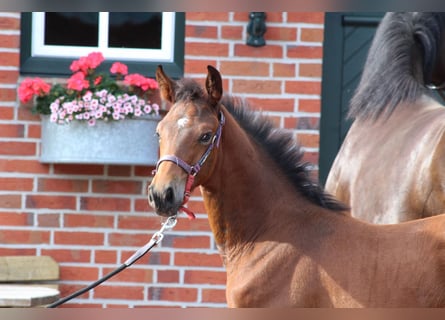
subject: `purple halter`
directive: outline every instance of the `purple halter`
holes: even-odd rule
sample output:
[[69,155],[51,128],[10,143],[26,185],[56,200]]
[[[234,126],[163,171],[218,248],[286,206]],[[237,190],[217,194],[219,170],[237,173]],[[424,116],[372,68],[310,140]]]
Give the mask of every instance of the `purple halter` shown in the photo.
[[219,125],[215,134],[212,140],[205,152],[195,165],[190,165],[180,158],[174,155],[166,155],[160,158],[156,164],[156,168],[152,173],[156,174],[160,164],[165,161],[169,161],[174,163],[178,166],[182,168],[188,175],[188,177],[184,194],[184,199],[180,210],[185,212],[191,219],[195,218],[194,214],[188,209],[183,206],[188,202],[191,193],[191,189],[194,181],[195,176],[196,176],[207,159],[214,147],[219,147],[220,139],[221,139],[222,129],[225,123],[225,118],[222,112],[220,112],[220,118]]

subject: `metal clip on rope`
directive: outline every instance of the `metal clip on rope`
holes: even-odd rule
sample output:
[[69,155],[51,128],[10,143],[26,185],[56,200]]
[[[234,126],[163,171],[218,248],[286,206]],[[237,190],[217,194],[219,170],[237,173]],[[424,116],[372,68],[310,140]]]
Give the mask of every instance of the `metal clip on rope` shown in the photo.
[[53,303],[48,305],[47,308],[54,308],[84,293],[94,288],[120,272],[134,263],[149,251],[155,246],[161,242],[164,237],[164,232],[173,228],[177,224],[176,216],[171,216],[163,223],[159,231],[156,232],[148,243],[139,249],[128,259],[119,267],[110,273],[88,286],[79,290],[68,296],[60,299]]

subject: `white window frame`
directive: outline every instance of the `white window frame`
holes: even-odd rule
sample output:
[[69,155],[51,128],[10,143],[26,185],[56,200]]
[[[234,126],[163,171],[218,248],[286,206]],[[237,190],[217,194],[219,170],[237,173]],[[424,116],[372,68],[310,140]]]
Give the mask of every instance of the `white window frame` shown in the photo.
[[52,57],[75,58],[86,55],[93,51],[99,51],[104,55],[105,59],[121,59],[125,56],[125,60],[138,61],[149,61],[170,62],[174,62],[174,52],[175,12],[162,12],[162,19],[161,49],[146,49],[124,48],[111,48],[107,46],[108,40],[108,24],[109,12],[99,12],[99,42],[97,47],[68,46],[46,45],[44,43],[45,17],[44,12],[32,12],[33,28],[31,46],[31,55],[34,57]]

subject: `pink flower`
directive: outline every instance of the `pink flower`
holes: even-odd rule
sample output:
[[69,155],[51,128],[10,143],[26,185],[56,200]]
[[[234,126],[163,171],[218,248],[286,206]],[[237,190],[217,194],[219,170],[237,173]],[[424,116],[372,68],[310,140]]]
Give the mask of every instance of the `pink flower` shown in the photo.
[[128,67],[124,64],[119,62],[115,62],[110,69],[110,72],[114,74],[128,75]]
[[89,88],[89,84],[88,80],[85,79],[85,77],[84,73],[80,72],[77,72],[68,79],[67,84],[67,88],[70,89],[78,91],[83,91],[81,90]]
[[102,80],[102,76],[98,76],[96,79],[95,77],[94,84],[96,86],[100,84]]
[[158,89],[158,85],[156,81],[153,79],[147,78],[142,75],[136,73],[134,74],[127,75],[124,79],[125,84],[134,86],[139,87],[144,91],[146,91],[150,89]]
[[21,84],[18,89],[18,93],[20,101],[24,103],[28,102],[32,99],[34,95],[40,95],[38,96],[44,95],[49,93],[51,87],[39,77],[37,77],[33,79],[28,78],[24,80]]
[[89,54],[88,54],[86,58],[87,59],[87,63],[89,67],[89,68],[94,69],[96,68],[105,60],[103,54],[100,52],[93,52]]

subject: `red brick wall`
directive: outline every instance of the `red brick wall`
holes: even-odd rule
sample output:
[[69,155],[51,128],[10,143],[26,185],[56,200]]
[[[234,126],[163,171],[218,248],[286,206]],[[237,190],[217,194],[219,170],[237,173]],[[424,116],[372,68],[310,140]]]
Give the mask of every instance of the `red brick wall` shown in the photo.
[[[39,117],[31,114],[29,108],[18,105],[16,92],[19,75],[20,14],[0,12],[0,255],[50,255],[59,262],[61,270],[61,291],[64,296],[96,280],[123,262],[140,246],[146,243],[159,227],[160,219],[154,215],[147,204],[145,191],[153,168],[136,166],[82,165],[45,165],[38,161],[40,126]],[[208,63],[221,70],[226,92],[243,96],[272,117],[279,126],[292,130],[307,151],[307,159],[317,164],[318,157],[323,23],[324,13],[267,13],[266,47],[254,48],[245,45],[248,13],[191,13],[186,13],[185,75],[203,81]],[[195,192],[189,205],[197,214],[197,219],[192,222],[182,217],[173,231],[167,234],[161,246],[139,262],[94,290],[73,301],[69,306],[108,307],[185,306],[225,306],[225,272],[213,241],[199,192]]]

